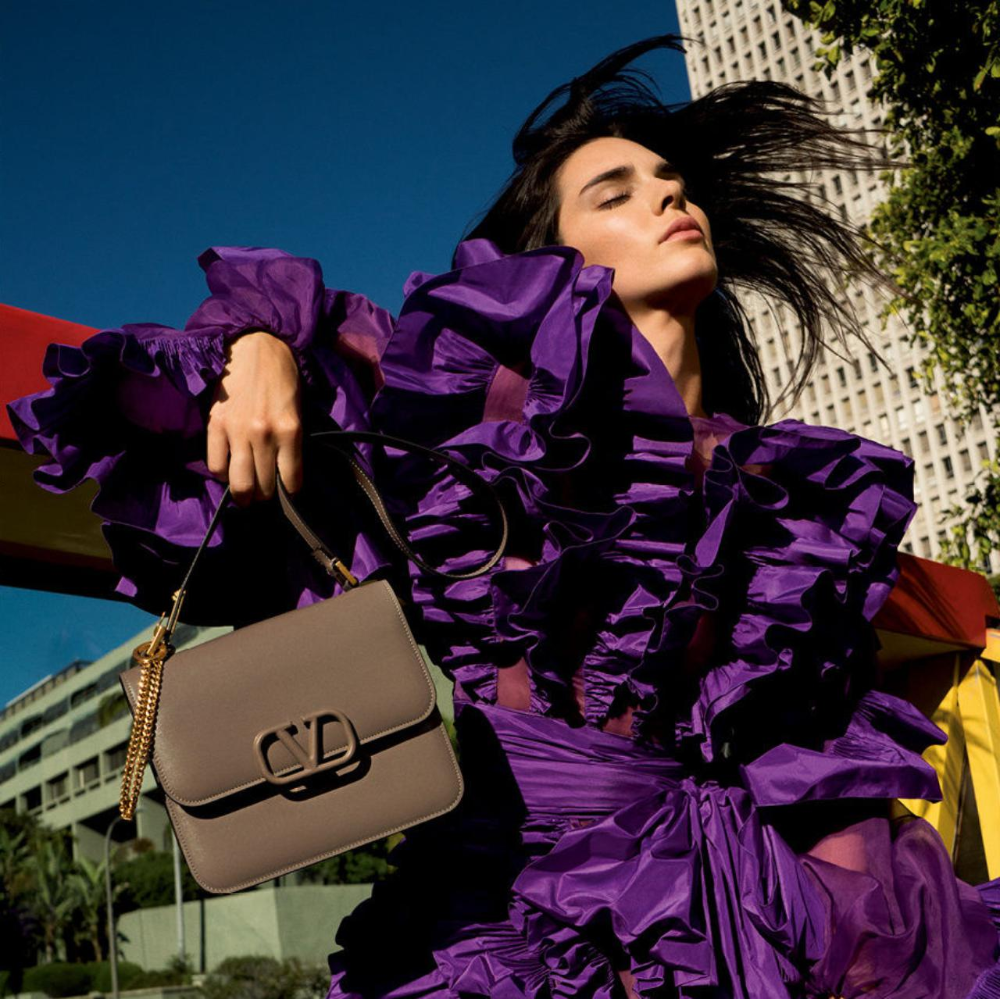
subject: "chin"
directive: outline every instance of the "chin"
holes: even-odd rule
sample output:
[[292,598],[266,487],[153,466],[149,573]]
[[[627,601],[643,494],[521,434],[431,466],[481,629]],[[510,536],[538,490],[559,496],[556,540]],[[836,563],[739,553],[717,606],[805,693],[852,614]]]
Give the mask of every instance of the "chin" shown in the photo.
[[674,298],[682,291],[695,297],[699,296],[708,297],[718,284],[718,272],[713,258],[703,259],[693,260],[685,267],[675,267],[656,285],[645,289],[647,298],[655,298],[663,296]]

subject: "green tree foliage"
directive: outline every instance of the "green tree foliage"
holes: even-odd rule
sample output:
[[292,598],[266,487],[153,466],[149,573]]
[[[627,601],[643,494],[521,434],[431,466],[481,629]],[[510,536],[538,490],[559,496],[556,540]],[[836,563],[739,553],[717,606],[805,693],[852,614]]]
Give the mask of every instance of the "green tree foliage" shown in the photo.
[[65,931],[73,926],[73,919],[75,912],[75,900],[68,886],[68,877],[75,867],[66,843],[49,835],[36,840],[34,851],[28,862],[28,871],[33,883],[29,904],[42,929],[43,952],[46,963],[65,957],[61,950]]
[[[76,940],[88,942],[98,962],[104,958],[107,912],[106,865],[102,859],[99,864],[80,856],[68,878],[68,886],[72,903],[78,916],[74,923]],[[120,884],[113,884],[113,898],[117,898],[123,888]]]
[[[991,413],[1000,411],[1000,55],[1000,2],[993,0],[845,0],[782,0],[783,7],[822,33],[816,69],[831,76],[840,59],[863,47],[871,52],[874,80],[867,97],[883,105],[890,152],[906,166],[880,174],[889,195],[875,210],[867,229],[878,245],[875,256],[902,292],[885,304],[882,320],[895,313],[905,318],[910,343],[927,351],[919,374],[931,392],[935,370],[941,375],[954,415],[968,422],[981,402]],[[945,544],[945,560],[976,569],[1000,540],[1000,463],[984,462],[974,490],[944,515],[959,518]]]
[[[116,864],[114,868],[114,877],[121,886],[122,896],[116,911],[123,913],[142,908],[174,904],[176,899],[174,877],[174,864],[172,852],[166,851],[148,850]],[[183,900],[188,901],[195,900],[205,894],[194,879],[182,857],[181,866]]]
[[386,879],[395,869],[386,857],[403,837],[403,833],[397,833],[358,848],[344,852],[303,869],[300,876],[301,882],[308,884],[350,884],[369,883]]

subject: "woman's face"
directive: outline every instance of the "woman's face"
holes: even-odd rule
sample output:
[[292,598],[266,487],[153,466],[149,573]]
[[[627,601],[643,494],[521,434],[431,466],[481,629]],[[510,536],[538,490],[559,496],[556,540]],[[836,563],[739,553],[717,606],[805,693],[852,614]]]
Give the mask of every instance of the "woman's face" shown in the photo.
[[[641,144],[619,137],[600,137],[577,148],[562,164],[556,176],[559,207],[557,218],[560,241],[581,251],[586,265],[598,264],[615,269],[613,289],[632,316],[652,308],[690,314],[716,287],[718,272],[708,219],[702,210],[685,198],[683,178],[657,154]],[[679,219],[696,222],[702,233],[689,232],[663,240],[668,227]]]

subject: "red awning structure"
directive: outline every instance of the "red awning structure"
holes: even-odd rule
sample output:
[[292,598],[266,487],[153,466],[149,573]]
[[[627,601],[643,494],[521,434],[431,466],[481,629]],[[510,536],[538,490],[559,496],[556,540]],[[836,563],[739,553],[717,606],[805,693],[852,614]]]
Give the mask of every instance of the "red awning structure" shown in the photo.
[[43,359],[49,342],[78,345],[95,331],[91,327],[0,304],[0,400],[5,404],[0,411],[0,584],[112,599],[121,599],[112,591],[119,580],[100,529],[101,522],[89,509],[97,490],[92,480],[62,496],[43,491],[33,480],[30,472],[45,461],[44,457],[25,454],[17,441],[6,408],[6,402],[49,387],[43,373]]

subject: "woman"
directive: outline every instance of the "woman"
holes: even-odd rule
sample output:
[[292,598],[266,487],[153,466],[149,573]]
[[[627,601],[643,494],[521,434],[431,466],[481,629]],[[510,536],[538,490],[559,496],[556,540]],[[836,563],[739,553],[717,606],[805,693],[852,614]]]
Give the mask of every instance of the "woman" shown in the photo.
[[[760,425],[769,406],[736,288],[757,289],[789,305],[803,331],[800,389],[829,325],[842,338],[864,335],[821,274],[845,265],[881,281],[849,227],[810,203],[781,173],[817,167],[886,166],[862,141],[831,128],[798,92],[773,82],[730,85],[672,112],[625,66],[653,47],[680,48],[671,35],[629,45],[546,98],[515,137],[515,173],[442,275],[412,274],[397,319],[355,294],[325,289],[318,263],[274,250],[216,246],[199,257],[212,293],[181,330],[135,325],[99,332],[77,349],[51,345],[44,365],[53,387],[9,406],[24,448],[53,457],[35,479],[57,493],[90,476],[102,486],[94,505],[123,576],[117,591],[157,614],[200,540],[228,479],[239,508],[227,512],[187,597],[187,621],[243,624],[340,592],[297,548],[272,500],[277,473],[351,559],[354,574],[391,573],[417,637],[452,679],[466,793],[457,810],[409,831],[390,859],[398,869],[340,924],[329,996],[654,997],[1000,997],[1000,883],[972,887],[959,880],[934,829],[893,805],[896,798],[940,798],[937,778],[919,754],[942,734],[908,703],[874,690],[874,617],[897,579],[896,549],[914,512],[910,458],[848,432],[789,420]],[[508,554],[491,573],[448,586],[400,559],[304,432],[334,425],[376,430],[448,449],[496,485],[512,517]],[[478,563],[495,542],[494,528],[450,475],[364,447],[399,523],[426,560],[455,573]]]

